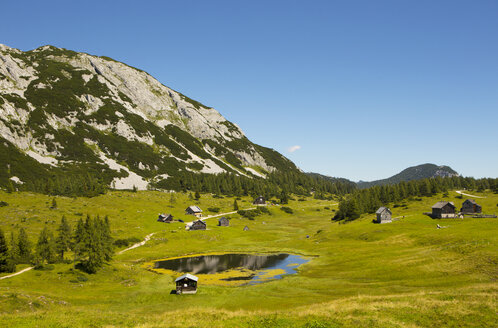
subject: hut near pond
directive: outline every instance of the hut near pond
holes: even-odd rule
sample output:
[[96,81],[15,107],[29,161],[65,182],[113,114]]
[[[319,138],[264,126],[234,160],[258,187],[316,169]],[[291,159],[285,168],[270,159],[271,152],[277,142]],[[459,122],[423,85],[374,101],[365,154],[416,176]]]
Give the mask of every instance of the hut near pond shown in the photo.
[[470,214],[481,213],[482,211],[482,207],[475,202],[475,201],[471,199],[468,199],[463,202],[462,207],[460,211],[465,214]]
[[207,224],[201,220],[196,220],[198,221],[194,221],[190,227],[189,230],[206,230]]
[[169,223],[173,221],[173,216],[170,214],[160,214],[158,220],[156,221],[161,222]]
[[229,226],[229,219],[225,217],[221,217],[218,221],[218,226]]
[[265,205],[266,203],[265,198],[262,196],[257,197],[253,202],[253,205]]
[[201,217],[202,215],[202,210],[197,206],[189,206],[185,211],[186,215],[193,215],[197,217]]
[[435,218],[455,218],[456,216],[455,211],[456,207],[455,206],[452,202],[444,201],[439,201],[433,206],[432,207],[432,217]]
[[177,295],[184,294],[195,294],[197,291],[197,287],[198,277],[195,276],[188,273],[179,277],[175,280],[176,286],[176,293]]
[[247,226],[246,225],[243,229],[243,231],[249,231],[249,227]]
[[392,221],[392,213],[390,209],[386,207],[381,207],[376,211],[376,215],[377,217],[375,223],[391,223]]

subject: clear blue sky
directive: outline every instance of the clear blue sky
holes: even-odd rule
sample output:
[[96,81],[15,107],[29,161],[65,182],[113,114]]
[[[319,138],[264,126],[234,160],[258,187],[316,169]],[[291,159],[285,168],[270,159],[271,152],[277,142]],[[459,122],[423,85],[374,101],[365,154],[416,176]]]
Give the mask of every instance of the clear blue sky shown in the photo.
[[[0,43],[23,50],[28,50],[47,44],[92,54],[108,56],[147,71],[164,84],[218,110],[226,117],[240,126],[253,142],[278,150],[304,170],[353,179],[371,180],[390,176],[409,166],[430,162],[449,165],[465,176],[498,177],[498,0],[441,1],[427,0],[355,1],[194,1],[9,1],[1,4]],[[291,146],[301,146],[297,151],[289,152]]]

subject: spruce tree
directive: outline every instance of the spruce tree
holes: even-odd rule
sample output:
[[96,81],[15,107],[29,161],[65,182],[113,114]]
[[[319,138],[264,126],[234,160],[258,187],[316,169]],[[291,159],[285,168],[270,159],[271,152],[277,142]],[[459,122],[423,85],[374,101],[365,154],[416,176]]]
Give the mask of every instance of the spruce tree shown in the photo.
[[175,193],[173,191],[170,196],[170,204],[172,204],[176,203]]
[[194,196],[196,200],[199,200],[200,198],[201,197],[199,192],[197,190],[195,193],[195,196]]
[[57,228],[58,234],[55,242],[56,244],[56,249],[60,260],[63,261],[64,259],[64,253],[70,249],[71,247],[71,228],[66,219],[65,216],[62,216],[60,226],[59,224],[58,230]]
[[239,207],[236,198],[234,201],[233,207],[234,211],[238,211],[239,209]]
[[32,258],[32,248],[26,232],[24,228],[20,228],[19,232],[18,241],[18,249],[17,247],[18,255],[18,263],[30,263]]
[[56,263],[56,249],[54,239],[52,234],[46,226],[41,232],[36,246],[36,259],[41,265],[45,262],[50,263]]
[[2,230],[0,228],[0,272],[14,272],[15,270],[15,265],[10,259],[8,244],[4,234]]
[[18,247],[17,242],[15,238],[14,231],[11,231],[11,236],[10,245],[9,256],[11,260],[13,263],[17,263],[19,255],[18,252]]
[[80,218],[75,229],[73,240],[74,261],[78,261],[81,257],[82,258],[86,251],[86,241],[88,237],[85,229],[85,225],[82,219]]
[[110,261],[112,258],[114,252],[113,239],[111,236],[110,224],[109,221],[108,216],[106,216],[103,222],[102,229],[103,231],[102,235],[103,239],[104,257],[106,261]]
[[57,209],[57,203],[55,197],[52,199],[51,207],[49,208],[53,209]]

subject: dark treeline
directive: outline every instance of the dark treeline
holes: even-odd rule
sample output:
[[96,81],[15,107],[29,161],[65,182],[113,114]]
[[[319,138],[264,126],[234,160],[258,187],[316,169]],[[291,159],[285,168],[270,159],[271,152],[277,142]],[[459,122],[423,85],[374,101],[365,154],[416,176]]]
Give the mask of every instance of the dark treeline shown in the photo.
[[57,175],[50,177],[34,180],[29,180],[21,184],[14,184],[9,179],[9,184],[7,186],[7,191],[10,192],[15,190],[24,191],[31,191],[51,195],[56,195],[72,197],[80,196],[89,197],[93,197],[105,193],[108,187],[103,181],[96,178],[89,174],[71,174],[67,175]]
[[431,196],[435,194],[458,188],[472,190],[482,191],[488,189],[498,193],[498,179],[493,179],[489,178],[479,179],[459,177],[450,177],[444,178],[439,177],[405,182],[392,185],[376,186],[369,188],[355,191],[340,202],[338,211],[334,217],[334,220],[353,220],[359,218],[362,213],[374,213],[380,206],[384,206],[390,203],[395,203],[411,197]]
[[[104,263],[108,262],[112,259],[113,251],[113,241],[111,234],[108,218],[101,219],[97,216],[96,218],[87,217],[84,222],[81,218],[73,231],[63,215],[55,236],[46,226],[40,233],[36,244],[32,245],[24,228],[20,228],[17,237],[12,231],[9,244],[2,231],[0,229],[0,272],[14,272],[17,264],[32,264],[41,269],[44,265],[63,262],[67,263],[74,262],[76,267],[81,269],[89,273],[95,273]],[[65,256],[68,251],[72,251],[74,256],[72,260]]]
[[325,179],[306,175],[299,172],[278,172],[269,174],[266,179],[258,178],[249,178],[227,173],[223,173],[215,175],[211,174],[201,174],[189,172],[183,172],[179,176],[166,179],[159,182],[154,185],[155,187],[168,190],[208,192],[218,194],[241,196],[247,195],[254,196],[262,195],[268,198],[275,197],[282,197],[283,194],[309,195],[312,190],[317,194],[333,194],[342,195],[350,193],[356,189],[356,185],[352,182],[339,180],[335,181]]

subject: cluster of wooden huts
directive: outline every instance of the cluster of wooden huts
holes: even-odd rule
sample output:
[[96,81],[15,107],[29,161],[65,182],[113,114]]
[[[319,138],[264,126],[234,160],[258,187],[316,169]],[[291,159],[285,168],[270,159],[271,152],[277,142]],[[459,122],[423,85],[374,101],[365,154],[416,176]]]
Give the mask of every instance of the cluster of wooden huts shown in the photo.
[[[482,213],[482,206],[476,203],[476,201],[472,199],[468,199],[463,202],[461,209],[457,214],[456,207],[453,202],[445,201],[440,201],[432,206],[432,212],[427,214],[434,218],[452,218],[463,217],[463,215],[477,215]],[[373,221],[376,223],[391,223],[393,219],[392,218],[392,213],[390,209],[386,207],[380,207],[376,212],[376,219]]]

